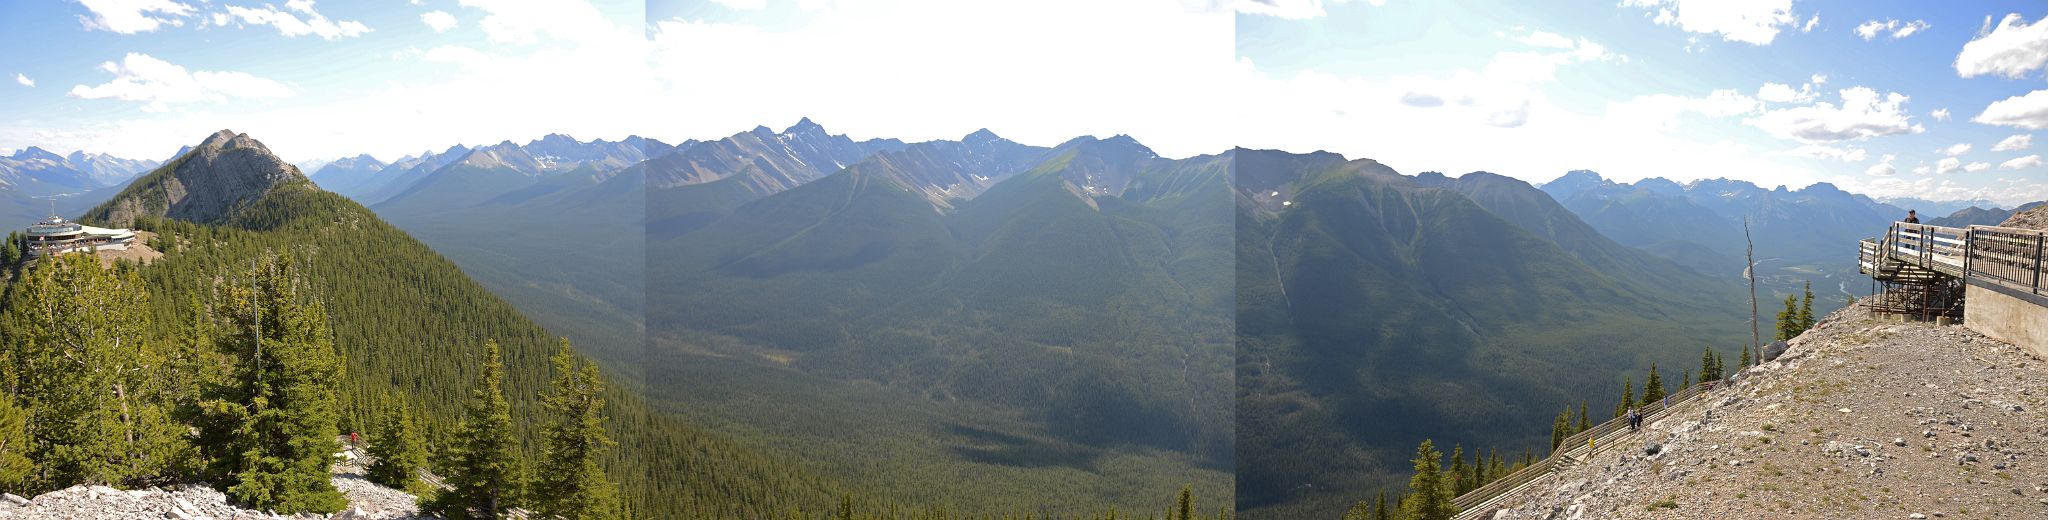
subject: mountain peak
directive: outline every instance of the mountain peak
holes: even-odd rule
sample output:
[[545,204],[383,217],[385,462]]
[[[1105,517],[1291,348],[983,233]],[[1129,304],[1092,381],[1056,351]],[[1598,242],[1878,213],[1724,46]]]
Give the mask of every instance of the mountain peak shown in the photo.
[[824,128],[807,117],[803,117],[798,122],[784,130],[782,134],[813,133],[811,132],[824,133]]
[[113,198],[86,214],[86,220],[115,225],[131,225],[137,217],[158,216],[203,223],[219,222],[233,217],[276,189],[288,186],[314,187],[299,169],[277,157],[253,137],[222,130],[211,135],[176,161],[139,178]]
[[212,146],[222,146],[239,136],[230,129],[222,129],[212,134],[202,141],[199,147],[204,148]]
[[22,160],[37,159],[44,159],[59,162],[63,162],[63,158],[51,152],[36,146],[30,146],[15,153],[13,158]]
[[972,145],[1002,140],[1002,138],[987,128],[981,128],[964,136],[961,140],[962,143]]

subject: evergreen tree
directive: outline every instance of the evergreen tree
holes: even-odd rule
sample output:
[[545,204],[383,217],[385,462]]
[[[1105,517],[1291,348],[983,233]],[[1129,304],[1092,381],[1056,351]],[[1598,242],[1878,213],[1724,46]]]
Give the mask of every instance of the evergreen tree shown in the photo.
[[15,489],[27,494],[79,484],[152,485],[180,478],[194,459],[183,431],[172,418],[162,343],[152,341],[148,294],[138,274],[122,266],[107,270],[93,255],[65,255],[34,263],[13,283],[0,325],[0,368],[1,386],[26,416],[26,456],[37,464],[35,484]]
[[284,512],[335,512],[347,506],[346,498],[330,483],[329,466],[340,445],[336,438],[339,412],[338,383],[343,374],[342,358],[331,343],[324,307],[311,299],[295,270],[290,255],[274,255],[260,260],[243,283],[221,283],[216,304],[227,329],[216,335],[217,347],[238,362],[233,387],[218,389],[210,408],[232,420],[233,429],[223,457],[215,465],[227,481],[226,494],[257,507]]
[[1738,368],[1738,372],[1750,366],[1751,354],[1750,345],[1746,344],[1741,352]]
[[1569,407],[1554,419],[1550,446],[1553,451],[1557,449],[1564,439],[1570,435],[1568,432],[1571,426],[1571,413]]
[[1632,380],[1625,378],[1624,385],[1624,391],[1620,401],[1616,407],[1613,417],[1622,417],[1629,409],[1634,407],[1636,403],[1634,396],[1634,390]]
[[1590,430],[1592,426],[1590,420],[1588,409],[1588,405],[1586,401],[1582,400],[1581,405],[1578,411],[1578,421],[1576,429],[1572,433],[1574,434]]
[[427,454],[425,444],[409,405],[400,398],[388,411],[380,426],[369,439],[370,445],[366,450],[375,460],[367,471],[369,480],[389,487],[403,489],[418,495],[426,494],[425,484],[416,477],[416,470],[426,465]]
[[0,489],[13,490],[25,490],[32,479],[35,469],[33,461],[29,457],[28,411],[16,403],[14,396],[4,391],[0,391]]
[[1468,468],[1461,445],[1455,445],[1451,457],[1452,464],[1449,473],[1449,481],[1453,496],[1461,495],[1470,488],[1470,484],[1466,479]]
[[1372,520],[1372,515],[1371,504],[1365,501],[1361,500],[1348,509],[1341,518],[1344,520]]
[[502,518],[512,509],[520,506],[517,499],[520,471],[510,410],[501,388],[504,376],[499,347],[495,340],[486,340],[483,368],[465,406],[464,419],[457,425],[452,444],[445,450],[444,481],[453,488],[440,493],[421,507],[422,511],[449,519]]
[[21,262],[25,255],[21,245],[21,238],[18,231],[10,231],[4,244],[0,244],[0,268],[11,267]]
[[1425,439],[1419,446],[1413,464],[1414,474],[1411,479],[1411,495],[1401,503],[1404,520],[1447,520],[1456,514],[1450,483],[1444,481],[1441,466],[1442,454],[1435,450],[1431,441]]
[[1650,404],[1655,403],[1664,398],[1666,394],[1666,390],[1658,372],[1656,365],[1653,363],[1647,377],[1642,398],[1642,403],[1646,406]]
[[1389,510],[1386,492],[1382,489],[1377,496],[1374,515],[1374,520],[1393,520]]
[[1680,392],[1687,389],[1692,385],[1692,379],[1689,368],[1682,372],[1681,384],[1679,388]]
[[1797,316],[1796,297],[1792,296],[1787,296],[1784,309],[1777,316],[1777,332],[1773,339],[1782,341],[1790,339],[1798,334],[1799,320]]
[[1193,506],[1194,502],[1191,490],[1191,486],[1184,485],[1180,493],[1176,505],[1175,514],[1175,520],[1194,520],[1193,511]]
[[1803,333],[1804,331],[1809,330],[1816,324],[1816,319],[1813,314],[1812,306],[1814,299],[1814,295],[1811,289],[1811,281],[1806,281],[1804,289],[1804,294],[1802,298],[1798,313],[1799,330]]
[[1720,378],[1715,362],[1715,358],[1711,348],[1703,348],[1700,382],[1704,382],[1716,380]]
[[579,519],[613,518],[617,516],[619,503],[614,487],[597,463],[597,457],[612,442],[606,434],[604,424],[604,384],[595,365],[578,361],[567,340],[563,339],[553,361],[555,376],[552,392],[543,397],[543,404],[552,422],[543,428],[545,444],[533,495],[536,511],[543,515]]

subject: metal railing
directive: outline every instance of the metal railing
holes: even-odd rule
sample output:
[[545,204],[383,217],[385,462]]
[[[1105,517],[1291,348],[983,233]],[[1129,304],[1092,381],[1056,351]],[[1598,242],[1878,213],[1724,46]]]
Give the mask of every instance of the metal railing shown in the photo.
[[[1460,512],[1455,518],[1462,519],[1481,518],[1494,512],[1491,508],[1501,499],[1541,477],[1586,460],[1603,450],[1609,449],[1634,432],[1628,431],[1628,419],[1624,416],[1615,418],[1565,438],[1549,455],[1520,470],[1456,497],[1453,502]],[[1658,401],[1637,406],[1646,424],[1667,415],[1671,409],[1698,399],[1725,382],[1721,381],[1709,381],[1687,387]]]
[[1885,274],[1894,261],[1902,261],[1918,267],[1969,280],[1980,280],[2039,295],[2044,293],[2043,283],[2048,276],[2048,268],[2044,268],[2044,246],[2048,246],[2048,231],[1988,226],[1959,228],[1903,223],[1896,223],[1889,227],[1883,237],[1863,240],[1858,245],[1859,266],[1867,274]]

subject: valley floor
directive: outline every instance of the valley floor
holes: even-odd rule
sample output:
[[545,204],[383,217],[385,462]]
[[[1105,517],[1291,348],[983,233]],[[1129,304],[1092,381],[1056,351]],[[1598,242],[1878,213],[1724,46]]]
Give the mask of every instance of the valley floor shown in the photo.
[[[1645,429],[1643,435],[1564,472],[1537,480],[1504,502],[1504,509],[1480,518],[1513,519],[1654,518],[1844,518],[2048,518],[2048,383],[2048,362],[1959,326],[1896,323],[1871,319],[1860,305],[1837,312],[1792,342],[1784,356],[1744,372],[1733,387],[1682,407]],[[1660,453],[1645,456],[1648,442],[1661,443]]]

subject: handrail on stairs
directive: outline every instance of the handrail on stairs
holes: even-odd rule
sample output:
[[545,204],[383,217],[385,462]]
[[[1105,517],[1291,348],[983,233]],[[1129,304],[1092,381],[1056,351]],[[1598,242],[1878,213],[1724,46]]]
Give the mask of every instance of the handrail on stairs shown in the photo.
[[[1488,505],[1539,478],[1552,473],[1572,460],[1587,460],[1604,448],[1612,446],[1618,438],[1627,437],[1627,433],[1616,434],[1628,426],[1624,416],[1608,420],[1587,430],[1567,437],[1546,457],[1522,469],[1456,497],[1453,502],[1460,512],[1456,518],[1475,518],[1479,514],[1492,513],[1479,506]],[[1666,415],[1671,408],[1693,401],[1719,386],[1725,384],[1725,380],[1703,382],[1690,386],[1653,403],[1645,403],[1638,408],[1646,423]]]

